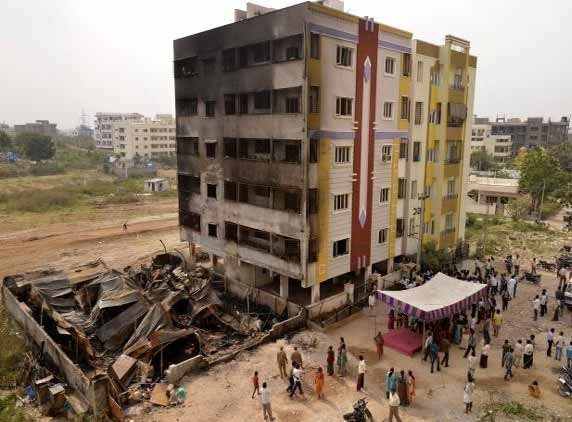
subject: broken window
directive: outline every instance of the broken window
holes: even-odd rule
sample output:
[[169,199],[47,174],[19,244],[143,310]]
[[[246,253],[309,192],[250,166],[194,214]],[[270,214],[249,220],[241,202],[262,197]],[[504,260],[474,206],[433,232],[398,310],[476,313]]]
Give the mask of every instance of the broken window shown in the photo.
[[234,201],[238,200],[237,199],[237,182],[225,181],[224,184],[224,192],[225,200]]
[[238,240],[238,225],[234,223],[230,222],[225,222],[225,239],[230,241],[234,241],[237,242]]
[[298,97],[288,97],[290,98],[286,98],[286,113],[299,113],[299,101]]
[[200,177],[183,174],[178,174],[178,185],[180,190],[193,193],[200,194]]
[[225,94],[224,96],[225,112],[226,115],[234,115],[236,112],[236,95],[234,94]]
[[217,184],[207,184],[207,197],[210,198],[217,199]]
[[297,46],[291,46],[286,49],[286,56],[287,60],[293,60],[298,59],[300,58],[299,49]]
[[227,49],[229,50],[224,50],[222,53],[222,62],[223,72],[230,72],[235,70],[236,66],[236,50],[234,49]]
[[240,94],[239,99],[239,113],[242,114],[248,114],[249,110],[248,101],[248,94]]
[[217,238],[217,224],[209,223],[208,226],[208,236]]
[[215,71],[216,62],[216,58],[205,58],[207,59],[203,59],[203,75],[206,76],[212,76]]
[[349,239],[343,239],[333,242],[333,257],[341,256],[343,255],[347,255],[349,252]]
[[176,100],[176,113],[178,117],[187,117],[196,115],[198,110],[198,102],[197,98],[193,98],[189,99],[182,99]]
[[313,138],[311,139],[310,140],[310,145],[309,162],[312,163],[317,163],[318,161],[319,149],[318,150],[319,143],[319,139]]
[[300,208],[299,200],[300,198],[298,193],[289,192],[285,192],[284,195],[284,209],[288,211],[290,211],[299,212]]
[[318,206],[319,202],[318,189],[309,189],[308,192],[308,213],[311,214],[317,214],[318,212]]
[[270,90],[266,90],[264,91],[258,92],[254,94],[254,105],[255,109],[260,110],[266,110],[270,109],[271,99],[271,92]]
[[254,190],[255,195],[263,197],[270,197],[270,188],[266,186],[256,186],[255,185]]
[[197,62],[197,57],[192,57],[187,59],[179,60],[175,61],[175,79],[186,78],[193,77],[198,75]]
[[254,150],[255,154],[270,154],[270,140],[268,139],[256,139],[254,145]]
[[185,155],[198,156],[199,154],[199,140],[198,136],[193,138],[177,138],[177,153],[181,155]]
[[287,144],[284,148],[285,148],[285,157],[284,161],[289,162],[296,163],[300,161],[300,146],[298,145]]
[[205,101],[205,116],[208,117],[214,117],[215,115],[215,111],[216,101]]
[[205,142],[206,153],[206,157],[209,158],[216,158],[217,144],[216,140],[215,142],[209,141],[211,142]]
[[270,41],[260,43],[256,44],[251,47],[253,52],[253,59],[254,63],[259,63],[266,62],[270,60]]
[[249,189],[248,190],[248,185],[244,184],[239,184],[239,202],[243,202],[244,203],[248,202],[248,197],[249,197],[248,193]]
[[419,142],[414,142],[413,149],[413,161],[416,162],[420,161],[421,155],[421,143]]
[[193,231],[200,232],[201,230],[201,218],[200,214],[195,213],[191,212],[179,211],[179,217],[180,225],[191,228]]
[[236,138],[224,138],[224,154],[225,158],[237,158],[237,142]]
[[403,237],[404,233],[404,220],[403,218],[400,218],[396,219],[396,238],[400,238]]

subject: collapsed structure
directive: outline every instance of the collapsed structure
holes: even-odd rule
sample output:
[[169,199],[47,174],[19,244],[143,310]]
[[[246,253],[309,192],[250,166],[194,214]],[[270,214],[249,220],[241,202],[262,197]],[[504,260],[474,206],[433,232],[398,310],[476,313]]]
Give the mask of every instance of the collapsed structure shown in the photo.
[[[67,402],[76,404],[77,411],[105,412],[122,421],[124,406],[147,399],[160,404],[166,404],[166,395],[162,394],[154,401],[152,391],[166,389],[166,382],[177,382],[189,369],[206,366],[282,334],[282,330],[269,331],[274,325],[289,318],[289,304],[285,302],[270,308],[248,302],[246,309],[242,301],[224,292],[214,292],[210,270],[200,267],[188,270],[184,257],[165,253],[155,257],[150,265],[136,269],[128,267],[123,271],[109,268],[101,259],[68,271],[46,270],[5,277],[2,288],[3,298],[6,308],[37,346],[37,362],[69,386]],[[64,394],[64,386],[53,381],[50,386],[59,385],[58,393]],[[38,386],[38,376],[31,376],[31,386]],[[53,380],[42,371],[42,380]],[[49,400],[49,391],[46,400],[53,405],[60,400]],[[296,324],[303,323],[303,318],[296,318]],[[37,396],[42,397],[39,386]]]

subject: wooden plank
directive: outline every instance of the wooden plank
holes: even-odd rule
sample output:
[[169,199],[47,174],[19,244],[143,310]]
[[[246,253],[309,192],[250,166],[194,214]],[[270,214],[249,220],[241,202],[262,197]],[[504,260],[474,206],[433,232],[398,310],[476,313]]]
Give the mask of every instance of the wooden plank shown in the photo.
[[151,393],[150,402],[156,405],[164,406],[168,406],[169,402],[169,397],[168,399],[167,392],[168,384],[162,383],[157,383],[154,387]]

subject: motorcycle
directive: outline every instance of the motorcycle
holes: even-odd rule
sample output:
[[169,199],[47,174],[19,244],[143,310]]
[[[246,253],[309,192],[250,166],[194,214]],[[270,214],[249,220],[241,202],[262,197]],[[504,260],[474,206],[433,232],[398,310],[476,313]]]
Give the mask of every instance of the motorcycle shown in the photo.
[[373,422],[373,417],[370,411],[367,407],[367,402],[365,398],[361,398],[353,406],[353,412],[347,413],[343,415],[343,420],[350,422],[366,422],[368,421]]
[[562,369],[561,373],[558,380],[559,382],[559,392],[563,397],[570,398],[572,397],[572,369],[565,365]]

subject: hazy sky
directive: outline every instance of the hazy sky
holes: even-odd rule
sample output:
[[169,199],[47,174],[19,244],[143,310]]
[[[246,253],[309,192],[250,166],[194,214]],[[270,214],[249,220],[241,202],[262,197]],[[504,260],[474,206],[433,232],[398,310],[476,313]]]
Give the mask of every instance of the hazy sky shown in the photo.
[[[0,121],[15,124],[42,118],[55,121],[61,129],[78,125],[82,108],[91,116],[97,111],[138,112],[148,115],[174,111],[174,95],[172,73],[172,40],[232,22],[234,8],[244,8],[246,1],[113,0],[0,0]],[[434,43],[443,43],[445,34],[452,34],[470,40],[472,53],[478,56],[478,66],[475,107],[476,114],[494,117],[498,113],[514,116],[540,115],[557,117],[572,114],[572,0],[429,0],[389,1],[352,0],[345,2],[346,11],[361,16],[374,16],[377,21],[411,31],[415,37]],[[285,0],[261,0],[255,3],[277,8],[300,2]]]

